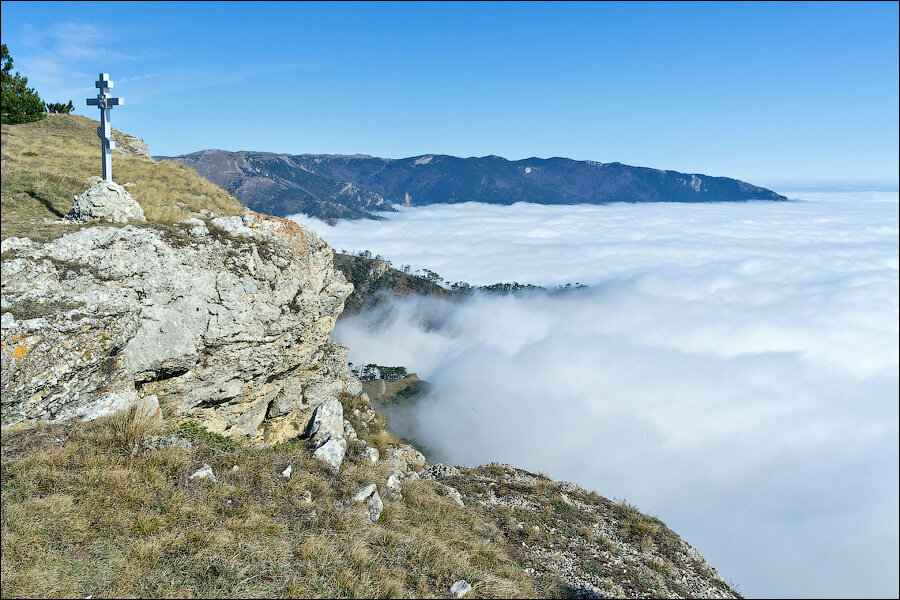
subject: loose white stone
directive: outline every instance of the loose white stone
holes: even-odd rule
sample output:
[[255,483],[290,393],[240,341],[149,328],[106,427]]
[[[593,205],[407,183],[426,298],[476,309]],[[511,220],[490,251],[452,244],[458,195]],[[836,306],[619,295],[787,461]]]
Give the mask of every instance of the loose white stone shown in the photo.
[[470,584],[464,580],[457,580],[450,588],[450,594],[452,598],[463,598],[472,588]]
[[204,464],[203,466],[191,475],[190,474],[189,480],[200,479],[208,479],[213,482],[217,481],[215,474],[212,469],[210,465]]
[[291,475],[292,471],[292,465],[289,464],[281,474],[281,476],[287,479],[289,479]]
[[371,494],[377,491],[377,487],[376,484],[370,484],[357,491],[357,493],[353,496],[352,500],[355,502],[362,502],[366,500]]
[[314,452],[313,456],[329,465],[334,471],[338,471],[343,460],[346,450],[346,440],[342,437],[335,437],[331,438]]
[[387,490],[386,497],[391,500],[398,500],[402,499],[402,479],[400,474],[394,473],[387,478],[386,484]]
[[376,522],[380,516],[383,509],[383,503],[379,495],[375,484],[370,484],[360,489],[351,499],[355,502],[366,503],[366,515],[369,521]]
[[456,488],[449,486],[445,486],[447,490],[448,496],[456,502],[460,507],[466,507],[461,497],[460,492]]
[[315,410],[306,428],[305,436],[309,438],[313,446],[317,448],[323,445],[332,437],[343,437],[344,428],[343,407],[336,397],[332,396],[319,405]]

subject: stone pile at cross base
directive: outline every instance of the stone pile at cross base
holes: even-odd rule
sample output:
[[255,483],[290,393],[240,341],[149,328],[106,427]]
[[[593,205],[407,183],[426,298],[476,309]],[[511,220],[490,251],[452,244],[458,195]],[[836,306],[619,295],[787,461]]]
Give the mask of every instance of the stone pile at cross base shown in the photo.
[[[211,431],[257,443],[276,443],[302,435],[314,407],[342,393],[359,395],[362,384],[346,370],[346,348],[330,340],[330,334],[352,287],[333,266],[331,249],[314,231],[285,220],[249,213],[242,216],[216,218],[199,225],[192,220],[173,227],[88,227],[44,244],[20,237],[2,241],[2,425],[7,426],[73,418],[92,419],[134,404],[141,398],[155,396],[166,414],[195,419]],[[103,181],[95,188],[114,185]],[[331,432],[337,445],[339,432]]]
[[103,219],[111,223],[124,224],[131,222],[144,222],[145,218],[143,210],[124,187],[111,181],[101,180],[93,185],[81,195],[75,197],[73,206],[65,217],[69,220],[84,222]]

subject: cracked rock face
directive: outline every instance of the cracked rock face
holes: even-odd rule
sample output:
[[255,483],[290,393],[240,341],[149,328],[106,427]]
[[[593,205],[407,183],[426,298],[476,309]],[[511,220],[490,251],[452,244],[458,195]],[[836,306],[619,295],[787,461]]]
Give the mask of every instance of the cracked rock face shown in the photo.
[[[164,414],[194,418],[214,432],[250,439],[251,443],[273,443],[300,436],[314,407],[342,393],[359,394],[362,385],[345,369],[347,350],[328,337],[352,287],[332,265],[332,251],[314,231],[288,221],[250,213],[243,216],[214,219],[208,223],[210,234],[199,240],[189,234],[195,223],[167,227],[89,227],[44,244],[13,237],[2,242],[2,424],[11,425],[75,417],[94,418],[129,405],[146,396],[156,395]],[[343,415],[333,423],[338,433],[343,434]]]

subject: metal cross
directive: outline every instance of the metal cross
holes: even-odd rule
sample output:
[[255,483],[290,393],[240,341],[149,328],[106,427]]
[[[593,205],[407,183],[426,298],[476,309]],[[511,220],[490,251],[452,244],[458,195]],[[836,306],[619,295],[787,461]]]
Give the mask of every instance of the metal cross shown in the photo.
[[111,166],[111,152],[115,147],[115,143],[112,137],[110,127],[110,109],[114,106],[120,106],[124,104],[124,99],[111,97],[108,90],[113,87],[113,83],[109,78],[109,74],[101,73],[95,85],[99,90],[97,98],[87,98],[87,106],[98,106],[101,112],[101,125],[97,130],[97,134],[101,141],[102,177],[104,181],[112,181]]

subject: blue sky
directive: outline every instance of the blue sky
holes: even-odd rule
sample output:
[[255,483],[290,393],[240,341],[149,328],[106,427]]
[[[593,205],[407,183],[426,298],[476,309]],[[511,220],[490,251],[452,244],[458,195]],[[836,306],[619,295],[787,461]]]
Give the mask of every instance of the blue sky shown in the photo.
[[395,158],[430,153],[475,156],[494,154],[510,158],[564,156],[734,177],[769,186],[853,184],[898,185],[898,3],[782,3],[572,4],[182,3],[2,2],[2,37],[20,70],[46,101],[75,101],[77,113],[97,117],[85,104],[99,71],[109,72],[126,104],[113,112],[113,126],[144,138],[154,154],[170,155],[211,148],[299,153],[362,153]]

